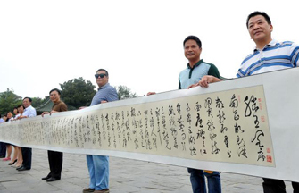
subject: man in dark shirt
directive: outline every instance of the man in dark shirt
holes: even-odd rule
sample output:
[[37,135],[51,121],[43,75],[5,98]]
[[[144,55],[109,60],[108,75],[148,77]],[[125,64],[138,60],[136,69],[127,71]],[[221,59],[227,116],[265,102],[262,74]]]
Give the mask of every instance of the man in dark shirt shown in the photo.
[[[48,150],[48,159],[50,171],[46,177],[42,178],[42,180],[46,180],[48,182],[58,180],[62,179],[61,178],[62,166],[63,156],[62,152],[60,152]],[[61,92],[59,89],[55,88],[49,92],[50,98],[51,100],[54,104],[50,113],[55,113],[67,111],[67,107],[61,100],[60,95],[61,97]],[[48,114],[48,112],[44,112],[45,113],[42,113],[43,118],[45,114]]]

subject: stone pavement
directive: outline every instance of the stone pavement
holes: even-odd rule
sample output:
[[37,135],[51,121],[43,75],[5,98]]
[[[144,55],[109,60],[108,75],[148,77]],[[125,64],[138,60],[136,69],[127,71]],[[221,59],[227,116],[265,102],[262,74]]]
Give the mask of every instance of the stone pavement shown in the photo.
[[[60,181],[48,182],[42,181],[41,178],[46,176],[49,171],[47,156],[47,150],[33,149],[32,166],[31,170],[20,172],[8,165],[9,162],[0,161],[0,193],[38,193],[42,192],[53,193],[81,193],[83,188],[87,188],[89,180],[86,163],[86,155],[70,154],[64,153],[64,157],[62,178]],[[192,192],[191,186],[186,168],[177,166],[159,164],[115,157],[110,156],[110,193],[187,193]],[[262,192],[261,182],[261,178],[243,175],[227,173],[221,173],[222,193],[255,193]],[[287,182],[288,193],[292,192],[291,182]]]

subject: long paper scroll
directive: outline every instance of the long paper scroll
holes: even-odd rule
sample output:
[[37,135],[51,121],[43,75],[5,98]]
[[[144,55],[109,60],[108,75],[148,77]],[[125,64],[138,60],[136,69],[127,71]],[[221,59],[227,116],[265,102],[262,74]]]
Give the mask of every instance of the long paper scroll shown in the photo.
[[[277,106],[281,110],[280,103],[285,105],[288,101],[281,102],[277,96],[277,92],[284,96],[274,85],[277,80],[276,76],[290,78],[289,74],[298,74],[298,69],[284,71],[271,73],[240,79],[223,81],[212,85],[207,89],[198,88],[173,91],[160,94],[153,96],[119,101],[91,107],[83,110],[56,114],[51,116],[31,118],[6,124],[0,124],[0,140],[23,146],[28,146],[75,153],[94,154],[104,154],[191,167],[211,170],[235,172],[273,178],[299,180],[297,174],[287,175],[287,167],[296,167],[291,165],[283,166],[283,164],[289,164],[289,160],[282,161],[281,152],[287,153],[287,149],[281,150],[284,145],[277,145],[276,137],[281,130],[273,125],[282,114],[276,111]],[[293,135],[285,121],[284,128],[284,134],[292,139],[283,138],[285,143],[292,141]],[[294,105],[288,105],[288,111],[294,111]]]

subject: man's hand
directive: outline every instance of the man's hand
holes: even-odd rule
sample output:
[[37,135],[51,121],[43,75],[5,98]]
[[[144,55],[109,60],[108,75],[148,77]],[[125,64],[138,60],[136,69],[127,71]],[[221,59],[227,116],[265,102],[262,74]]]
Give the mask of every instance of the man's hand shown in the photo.
[[102,103],[100,104],[106,103],[108,102],[104,100],[100,102]]
[[18,119],[28,118],[28,116],[20,116]]
[[41,115],[43,118],[45,114],[49,114],[49,112],[43,112]]
[[153,92],[148,92],[146,96],[155,95],[157,93]]
[[208,88],[210,83],[217,82],[221,81],[221,80],[217,78],[210,75],[207,75],[203,76],[201,80],[198,83],[190,85],[188,88],[193,88],[199,86],[204,88]]

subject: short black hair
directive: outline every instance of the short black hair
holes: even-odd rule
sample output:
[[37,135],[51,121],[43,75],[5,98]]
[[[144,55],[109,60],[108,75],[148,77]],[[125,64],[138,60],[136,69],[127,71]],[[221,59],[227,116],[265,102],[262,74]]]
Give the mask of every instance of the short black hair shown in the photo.
[[195,40],[196,43],[199,47],[200,49],[202,47],[202,43],[200,39],[198,37],[194,36],[189,36],[186,38],[185,39],[183,43],[183,46],[185,46],[185,44],[188,40],[192,39],[190,40]]
[[25,109],[26,108],[22,105],[18,105],[17,108],[20,108],[21,106]]
[[269,24],[271,25],[271,22],[270,17],[267,13],[263,12],[256,11],[254,12],[249,14],[246,21],[246,26],[248,30],[248,23],[250,19],[251,18],[257,15],[262,15]]
[[95,72],[101,71],[105,71],[106,76],[108,77],[109,75],[107,70],[103,69],[100,69]]
[[61,95],[61,91],[57,88],[52,88],[54,89],[50,90],[49,95],[54,91],[57,91],[58,94]]
[[23,98],[23,100],[28,99],[31,104],[32,100],[30,97],[27,96]]

